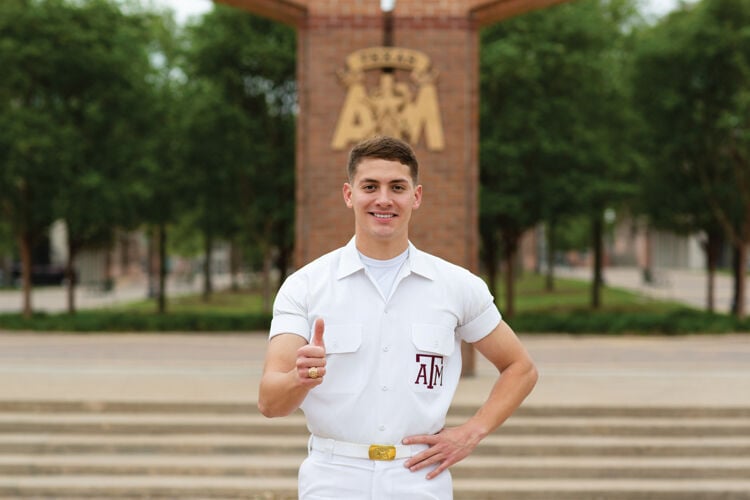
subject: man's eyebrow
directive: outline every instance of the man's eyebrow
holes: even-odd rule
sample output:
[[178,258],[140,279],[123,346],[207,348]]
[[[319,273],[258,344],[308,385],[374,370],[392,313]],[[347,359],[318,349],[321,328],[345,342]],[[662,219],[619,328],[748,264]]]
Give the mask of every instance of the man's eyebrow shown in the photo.
[[[405,177],[403,178],[398,178],[387,181],[388,184],[395,184],[408,183],[409,179]],[[374,183],[378,184],[382,182],[378,179],[366,178],[360,180],[360,183]]]

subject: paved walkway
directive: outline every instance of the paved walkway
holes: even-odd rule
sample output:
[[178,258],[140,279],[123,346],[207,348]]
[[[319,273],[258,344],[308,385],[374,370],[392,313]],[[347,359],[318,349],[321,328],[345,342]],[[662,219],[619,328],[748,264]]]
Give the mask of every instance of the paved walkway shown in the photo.
[[[266,341],[264,333],[191,335],[175,334],[52,334],[0,332],[0,400],[18,399],[222,401],[242,402],[255,401]],[[718,336],[647,337],[615,337],[548,335],[520,335],[537,362],[541,373],[540,382],[528,401],[529,405],[708,406],[750,406],[750,333]],[[609,285],[632,289],[656,297],[681,301],[699,306],[704,302],[705,282],[702,273],[683,271],[662,272],[660,286],[643,286],[638,270],[610,268],[604,274]],[[482,401],[494,381],[494,368],[478,356],[477,377],[463,380],[457,395],[457,402],[477,405]],[[79,307],[95,307],[146,296],[144,287],[122,287],[107,295],[79,289]],[[64,289],[44,289],[37,291],[34,298],[37,309],[60,310],[64,305]],[[20,303],[19,292],[0,292],[0,310],[16,310]],[[717,282],[718,303],[728,307],[730,280],[724,275]],[[560,270],[557,275],[587,279],[589,271],[585,269]]]
[[[146,281],[123,282],[110,291],[105,291],[98,287],[88,286],[76,286],[75,301],[78,309],[95,308],[107,308],[125,302],[130,302],[148,299],[148,289]],[[48,287],[33,287],[32,292],[32,310],[40,312],[63,312],[67,310],[67,289],[62,286],[50,286]],[[172,297],[187,294],[200,293],[202,289],[202,279],[195,279],[190,282],[174,279],[168,282],[167,287],[168,295]],[[19,312],[22,308],[22,295],[20,290],[0,290],[0,312]],[[229,285],[229,277],[225,275],[214,276],[213,287],[220,289]]]
[[[266,342],[265,333],[188,335],[183,334],[50,334],[0,332],[0,400],[29,400],[255,402]],[[526,404],[538,406],[605,406],[750,407],[750,335],[735,334],[718,336],[646,337],[616,337],[549,335],[521,335],[522,339],[537,362],[541,375],[540,382]],[[456,397],[456,402],[477,405],[485,398],[495,378],[494,368],[478,356],[477,377],[463,380]]]

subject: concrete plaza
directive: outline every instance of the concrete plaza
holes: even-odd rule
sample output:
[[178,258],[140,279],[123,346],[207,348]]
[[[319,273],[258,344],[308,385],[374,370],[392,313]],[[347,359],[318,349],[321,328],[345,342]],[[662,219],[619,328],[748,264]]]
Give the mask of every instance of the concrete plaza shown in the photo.
[[[255,403],[266,340],[262,332],[243,334],[51,334],[0,332],[0,400],[141,401]],[[716,336],[644,337],[633,336],[616,337],[521,334],[522,339],[537,362],[541,375],[538,385],[526,404],[535,406],[750,407],[750,335],[737,334]],[[495,369],[479,356],[476,377],[464,379],[457,393],[456,403],[468,405],[481,404],[496,376]]]
[[[145,400],[254,402],[266,341],[264,333],[187,335],[175,334],[52,334],[0,332],[0,399]],[[750,406],[750,335],[740,334],[713,336],[645,337],[636,336],[612,337],[555,335],[526,335],[519,333],[540,367],[541,379],[527,405],[658,406]],[[701,274],[689,271],[670,272],[660,287],[643,286],[637,269],[609,268],[605,274],[608,284],[638,291],[644,294],[697,305],[702,300],[699,285],[704,279]],[[477,376],[463,381],[457,395],[457,403],[479,404],[495,377],[494,368],[478,357]],[[79,307],[100,307],[123,300],[145,298],[145,288],[139,284],[105,293],[79,289]],[[34,297],[37,310],[55,311],[64,308],[64,289],[39,289]],[[0,295],[0,311],[16,310],[21,303],[18,291],[2,291]],[[717,284],[717,294],[721,301],[728,297],[729,280],[724,276]],[[587,279],[587,270],[561,270],[557,275]],[[190,287],[182,287],[179,292],[191,291]]]
[[[304,456],[307,435],[301,414],[279,419],[264,419],[254,410],[266,343],[266,332],[191,334],[95,334],[0,332],[0,425],[5,430],[0,445],[0,498],[240,498],[285,500],[296,498],[296,472]],[[476,453],[453,468],[456,500],[511,498],[518,500],[745,500],[750,499],[748,414],[750,401],[750,335],[616,336],[529,335],[519,332],[541,371],[540,382],[521,410],[478,448]],[[450,425],[470,414],[486,397],[497,375],[493,367],[479,356],[476,377],[463,379],[457,392]]]

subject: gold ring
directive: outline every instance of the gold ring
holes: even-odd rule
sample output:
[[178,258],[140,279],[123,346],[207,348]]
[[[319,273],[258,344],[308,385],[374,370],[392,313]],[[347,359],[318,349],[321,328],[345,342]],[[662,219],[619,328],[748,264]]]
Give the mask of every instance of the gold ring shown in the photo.
[[317,367],[310,367],[308,370],[308,377],[312,379],[317,379],[319,376]]

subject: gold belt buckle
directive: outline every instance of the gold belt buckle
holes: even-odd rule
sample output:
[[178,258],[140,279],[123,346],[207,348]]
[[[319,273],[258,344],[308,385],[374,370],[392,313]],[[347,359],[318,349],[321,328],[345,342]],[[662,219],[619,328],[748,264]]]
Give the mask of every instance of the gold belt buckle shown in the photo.
[[390,461],[394,460],[396,457],[396,447],[391,445],[373,445],[375,444],[369,446],[369,457],[371,460]]

